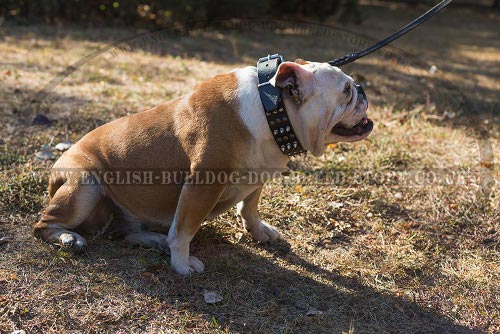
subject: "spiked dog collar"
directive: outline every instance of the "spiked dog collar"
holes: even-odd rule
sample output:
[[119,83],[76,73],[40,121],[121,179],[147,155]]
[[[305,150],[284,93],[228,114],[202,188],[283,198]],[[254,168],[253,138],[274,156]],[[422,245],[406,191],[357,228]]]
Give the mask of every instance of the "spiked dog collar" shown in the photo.
[[303,148],[293,129],[282,98],[281,89],[271,85],[269,81],[275,74],[280,63],[284,61],[283,57],[278,54],[273,54],[259,59],[257,63],[258,77],[258,88],[260,96],[264,109],[267,121],[272,134],[278,146],[283,153],[289,156],[307,152]]

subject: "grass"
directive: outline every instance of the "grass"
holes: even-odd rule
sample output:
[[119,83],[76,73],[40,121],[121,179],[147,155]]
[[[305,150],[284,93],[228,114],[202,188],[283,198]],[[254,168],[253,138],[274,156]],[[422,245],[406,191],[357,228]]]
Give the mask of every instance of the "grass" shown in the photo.
[[[273,245],[259,245],[244,233],[233,210],[205,224],[192,243],[192,252],[205,262],[207,272],[184,279],[171,273],[167,257],[149,250],[127,248],[122,242],[99,236],[90,241],[88,252],[79,256],[52,248],[33,238],[30,231],[46,201],[46,182],[51,162],[39,162],[33,155],[43,147],[67,140],[74,142],[97,126],[121,116],[143,110],[191,90],[197,82],[236,67],[250,65],[262,54],[278,50],[290,59],[297,57],[314,60],[329,59],[358,47],[342,41],[290,32],[263,35],[250,32],[207,32],[113,54],[104,53],[79,68],[53,90],[50,102],[39,107],[28,102],[42,87],[66,67],[107,43],[135,32],[125,29],[95,29],[76,27],[0,27],[0,235],[14,238],[0,246],[0,333],[22,328],[28,332],[58,332],[245,333],[411,333],[500,332],[498,232],[499,228],[498,163],[499,152],[498,89],[500,50],[498,35],[499,13],[453,8],[397,43],[398,47],[439,68],[437,78],[429,75],[426,68],[408,67],[374,55],[344,68],[368,83],[369,112],[377,126],[369,139],[359,143],[332,145],[323,157],[296,157],[291,164],[292,171],[342,172],[351,181],[338,184],[317,181],[313,175],[304,176],[300,185],[285,177],[266,185],[260,207],[262,217],[280,229],[285,239]],[[376,37],[383,37],[416,16],[415,10],[366,6],[364,25],[343,27]],[[455,171],[462,181],[449,185],[404,183],[402,179],[381,180],[378,173],[410,174],[416,171],[441,171]],[[212,306],[203,302],[203,290],[217,291],[225,300]],[[30,119],[37,112],[57,121],[49,126],[30,126]],[[438,80],[456,85],[456,89],[445,89]],[[459,99],[460,91],[466,95],[468,104]],[[364,173],[363,182],[355,182],[360,172]],[[313,308],[322,314],[305,315]],[[480,137],[486,128],[489,138]],[[446,111],[455,117],[444,117]]]

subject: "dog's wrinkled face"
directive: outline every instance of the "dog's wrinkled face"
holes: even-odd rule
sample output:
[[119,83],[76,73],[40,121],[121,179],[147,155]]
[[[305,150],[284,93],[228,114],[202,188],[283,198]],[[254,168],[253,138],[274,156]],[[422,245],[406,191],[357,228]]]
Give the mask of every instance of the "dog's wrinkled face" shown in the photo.
[[283,88],[283,95],[288,113],[294,129],[302,144],[306,149],[316,156],[323,154],[327,145],[333,143],[358,141],[366,138],[373,129],[373,122],[366,115],[368,101],[361,87],[355,85],[353,79],[345,74],[338,68],[325,63],[298,61],[296,62],[285,62],[280,65],[275,76],[270,81],[274,86]]

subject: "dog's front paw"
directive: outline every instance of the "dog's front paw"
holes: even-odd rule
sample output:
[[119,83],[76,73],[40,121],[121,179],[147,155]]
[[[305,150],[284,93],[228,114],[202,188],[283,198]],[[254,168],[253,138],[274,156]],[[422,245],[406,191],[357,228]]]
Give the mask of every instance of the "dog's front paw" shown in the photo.
[[203,272],[204,270],[204,264],[197,258],[193,256],[189,256],[188,261],[187,263],[183,263],[176,261],[172,258],[171,265],[172,270],[181,275],[186,276],[190,275],[191,273],[198,272]]
[[71,250],[72,251],[77,253],[84,252],[87,246],[87,243],[85,239],[79,235],[75,233],[61,233],[59,236],[59,246],[63,249]]
[[280,236],[278,230],[274,227],[262,221],[260,221],[260,223],[252,227],[249,231],[252,235],[252,236],[256,241],[264,243],[277,240]]

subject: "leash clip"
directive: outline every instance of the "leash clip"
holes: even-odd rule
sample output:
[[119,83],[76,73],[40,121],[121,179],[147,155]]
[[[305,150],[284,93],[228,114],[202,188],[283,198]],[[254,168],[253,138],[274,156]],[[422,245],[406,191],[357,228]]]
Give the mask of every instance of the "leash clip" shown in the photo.
[[265,57],[259,58],[258,63],[259,63],[263,62],[268,61],[279,58],[280,60],[278,64],[279,64],[285,61],[282,55],[278,54],[271,54],[273,55],[268,55]]

